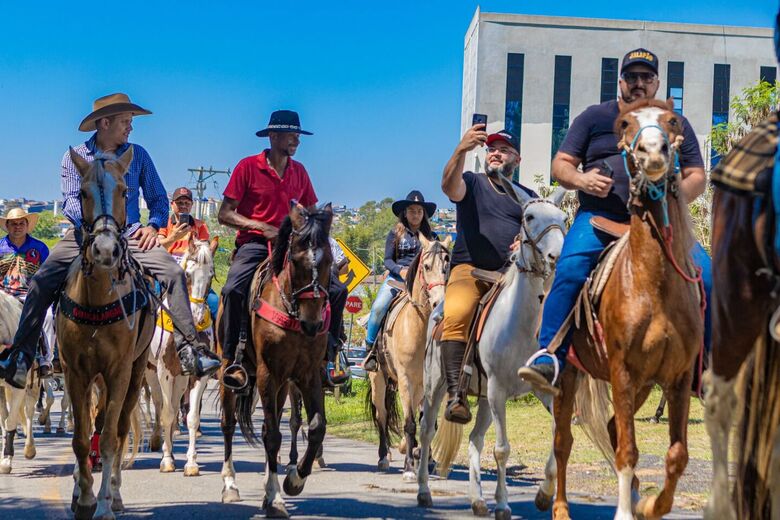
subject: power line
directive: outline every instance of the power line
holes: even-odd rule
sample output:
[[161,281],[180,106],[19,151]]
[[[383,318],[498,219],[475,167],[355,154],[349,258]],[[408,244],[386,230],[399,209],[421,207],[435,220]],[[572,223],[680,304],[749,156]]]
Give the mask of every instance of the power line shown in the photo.
[[[207,169],[201,166],[202,167],[189,169],[188,171],[195,179],[195,184],[194,191],[196,195],[195,208],[195,218],[202,219],[202,203],[204,199],[206,188],[206,181],[214,177],[219,174],[231,175],[231,170],[214,170],[212,166]],[[216,187],[216,181],[214,183]]]

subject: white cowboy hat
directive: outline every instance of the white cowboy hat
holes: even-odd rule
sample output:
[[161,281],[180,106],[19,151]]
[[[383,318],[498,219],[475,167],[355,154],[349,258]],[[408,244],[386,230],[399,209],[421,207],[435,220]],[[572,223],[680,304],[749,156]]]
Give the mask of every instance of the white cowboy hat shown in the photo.
[[28,232],[34,228],[38,220],[39,216],[38,214],[31,214],[19,207],[9,210],[5,217],[0,217],[0,227],[8,233],[7,224],[7,220],[14,220],[24,218],[28,221]]

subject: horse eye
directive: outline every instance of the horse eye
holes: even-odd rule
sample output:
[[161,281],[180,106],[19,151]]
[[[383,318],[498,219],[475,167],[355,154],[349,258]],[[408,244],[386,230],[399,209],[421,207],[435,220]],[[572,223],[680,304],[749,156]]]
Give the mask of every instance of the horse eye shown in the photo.
[[426,271],[430,271],[431,268],[430,265],[424,265],[424,267]]
[[621,121],[621,127],[622,129],[626,129],[627,128],[629,124],[627,120],[625,120],[625,119]]
[[526,215],[525,218],[526,222],[530,222],[534,220],[534,215],[530,214],[528,215]]

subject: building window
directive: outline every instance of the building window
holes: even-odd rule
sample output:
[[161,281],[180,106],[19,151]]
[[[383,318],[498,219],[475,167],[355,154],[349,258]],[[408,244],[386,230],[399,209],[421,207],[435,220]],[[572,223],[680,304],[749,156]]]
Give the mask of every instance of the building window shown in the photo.
[[506,94],[505,117],[505,128],[520,139],[521,134],[522,118],[523,81],[524,69],[524,54],[509,53],[507,56],[507,71]]
[[618,58],[602,58],[601,73],[601,93],[600,102],[612,101],[616,99],[617,95],[618,75]]
[[553,93],[552,141],[552,156],[554,156],[562,143],[568,130],[570,101],[571,73],[571,56],[555,56],[554,84]]
[[772,66],[762,66],[760,69],[760,81],[764,81],[774,85],[775,81],[776,81],[777,71],[776,67]]
[[[713,95],[712,116],[712,125],[714,126],[728,122],[729,110],[730,80],[730,65],[726,64],[714,64],[714,71]],[[711,168],[719,163],[720,157],[714,149],[711,152]]]
[[674,103],[674,110],[680,114],[683,114],[683,100],[684,78],[684,62],[668,62],[667,75],[667,98],[672,98]]

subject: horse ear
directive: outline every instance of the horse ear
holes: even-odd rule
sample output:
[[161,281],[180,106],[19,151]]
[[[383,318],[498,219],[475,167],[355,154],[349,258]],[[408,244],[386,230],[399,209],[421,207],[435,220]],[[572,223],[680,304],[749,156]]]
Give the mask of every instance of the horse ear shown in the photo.
[[556,206],[560,208],[563,201],[568,191],[563,186],[558,186],[555,190],[549,197]]
[[90,167],[89,163],[75,151],[72,147],[69,147],[69,151],[70,157],[80,175],[82,176],[86,174]]
[[131,163],[133,159],[134,151],[134,147],[131,145],[116,161],[122,169],[122,173],[127,172]]
[[534,198],[525,192],[525,191],[518,187],[503,175],[499,174],[497,177],[504,190],[517,205],[524,206]]
[[304,225],[305,221],[305,208],[295,201],[292,201],[289,216],[292,223],[294,229],[298,230]]
[[215,254],[218,248],[219,244],[219,236],[215,236],[211,239],[210,244],[210,248],[212,256]]
[[448,234],[442,243],[443,246],[447,249],[449,249],[451,244],[452,244],[452,236]]
[[321,207],[322,211],[329,212],[327,213],[333,214],[332,202],[328,202]]
[[421,232],[419,235],[419,239],[423,249],[427,249],[430,245],[431,241],[426,238]]

